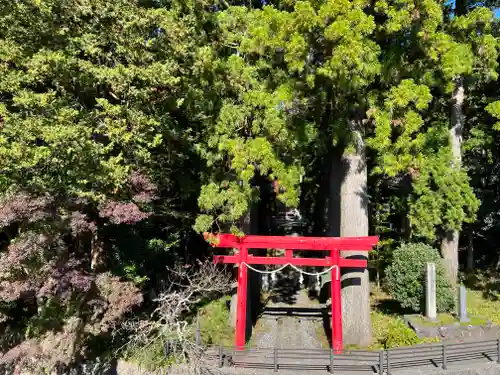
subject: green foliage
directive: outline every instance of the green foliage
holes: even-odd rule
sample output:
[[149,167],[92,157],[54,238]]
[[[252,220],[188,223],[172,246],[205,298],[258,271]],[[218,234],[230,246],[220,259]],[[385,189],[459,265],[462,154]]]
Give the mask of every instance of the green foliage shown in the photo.
[[136,350],[124,353],[123,357],[128,361],[137,365],[146,370],[151,371],[156,371],[159,369],[167,368],[171,363],[168,358],[165,357],[164,346],[161,340],[154,340],[150,345],[145,348],[136,348]]
[[403,308],[408,308],[416,312],[421,312],[425,305],[425,281],[426,263],[431,262],[436,264],[436,303],[438,312],[444,312],[452,310],[455,305],[455,294],[453,289],[447,279],[446,279],[440,256],[438,251],[430,246],[422,243],[414,243],[412,244],[403,244],[394,251],[392,262],[386,270],[386,275],[385,286],[392,297],[398,301]]
[[376,349],[374,350],[387,349],[404,346],[410,346],[427,343],[439,342],[439,338],[425,337],[421,339],[416,334],[400,316],[388,314],[380,311],[375,307],[372,311],[371,314],[372,327],[376,341],[369,349]]
[[[417,5],[404,2],[395,4],[378,0],[375,10],[387,17],[382,29],[384,37],[394,38],[398,46],[384,49],[385,61],[382,71],[382,87],[370,96],[371,101],[368,115],[373,121],[374,127],[367,144],[377,152],[377,164],[372,171],[398,196],[388,204],[391,214],[407,216],[411,231],[402,228],[406,239],[413,237],[424,237],[433,241],[442,232],[451,229],[461,230],[463,223],[473,222],[479,207],[479,201],[475,196],[465,170],[453,170],[449,146],[450,107],[450,97],[457,83],[465,79],[468,100],[470,88],[483,87],[485,83],[497,78],[497,54],[498,42],[493,33],[492,11],[478,6],[472,11],[450,17],[450,10],[433,1],[427,1]],[[489,137],[483,126],[472,125],[478,114],[464,114],[467,120],[464,132],[466,147],[478,147],[478,153],[484,152],[480,145]],[[416,94],[422,99],[419,109],[410,98]],[[409,198],[405,204],[400,204],[400,199]],[[402,31],[408,33],[401,38]],[[394,181],[401,181],[397,187]]]
[[414,80],[404,80],[398,86],[391,88],[382,108],[372,108],[371,112],[375,125],[375,135],[367,141],[367,145],[378,151],[379,157],[378,165],[373,172],[386,174],[392,178],[401,172],[405,173],[411,168],[419,170],[425,162],[425,153],[430,151],[427,145],[430,141],[426,140],[434,134],[427,134],[421,129],[425,123],[419,113],[427,108],[432,98],[428,86],[414,84]]
[[[284,4],[271,2],[260,9],[248,9],[243,6],[230,6],[216,17],[224,43],[232,52],[224,63],[231,83],[225,87],[227,95],[207,143],[209,147],[198,146],[209,167],[217,165],[212,176],[219,175],[203,187],[199,202],[203,212],[194,229],[201,231],[226,223],[234,226],[248,210],[248,202],[259,199],[251,182],[255,173],[278,179],[283,187],[278,197],[289,206],[297,205],[299,171],[309,157],[304,153],[314,150],[313,160],[332,147],[347,150],[356,143],[359,135],[378,154],[373,172],[386,180],[407,175],[416,186],[411,192],[407,206],[397,208],[411,219],[412,235],[434,239],[441,230],[461,229],[462,223],[473,221],[479,205],[464,171],[453,171],[449,149],[448,116],[430,115],[429,108],[448,111],[446,103],[458,77],[467,76],[480,83],[496,78],[496,40],[492,37],[491,12],[483,7],[447,22],[447,10],[437,1],[430,0],[417,4],[377,1],[372,6],[361,0],[338,2],[295,1]],[[375,129],[352,128],[351,123],[366,112]],[[314,129],[314,137],[302,139],[306,127]],[[431,210],[422,209],[421,201],[436,202]]]
[[414,190],[410,199],[411,207],[409,214],[410,219],[418,234],[433,240],[436,235],[436,228],[455,229],[460,230],[463,223],[471,223],[475,221],[475,216],[480,203],[471,188],[467,174],[464,170],[457,170],[450,168],[451,156],[445,153],[428,160],[425,168],[421,169],[420,174],[414,183]]
[[[61,335],[74,332],[79,345],[61,360],[70,362],[75,353],[85,354],[89,342],[110,332],[141,299],[165,277],[164,266],[203,252],[201,239],[193,241],[198,232],[217,230],[242,234],[242,219],[261,198],[264,183],[277,181],[277,199],[289,207],[300,205],[307,194],[315,211],[327,205],[322,201],[334,176],[329,176],[332,156],[366,143],[369,159],[372,222],[376,233],[385,236],[374,256],[379,271],[391,257],[391,248],[403,238],[422,237],[432,240],[445,229],[461,229],[464,223],[472,223],[479,209],[481,229],[493,234],[498,208],[498,126],[490,117],[500,118],[497,78],[498,40],[491,10],[468,3],[465,13],[452,15],[442,1],[290,0],[242,5],[232,1],[67,0],[3,1],[0,12],[0,218],[3,240],[0,256],[0,303],[7,332],[12,332],[2,352],[21,344],[24,336],[41,341],[65,342]],[[415,256],[402,253],[406,245],[396,251],[388,279],[412,288],[398,291],[402,303],[414,309],[420,302],[414,280],[422,280],[423,261],[439,261],[435,251],[415,244]],[[452,169],[449,136],[449,97],[462,78],[466,89],[464,169]],[[211,343],[225,339],[225,311],[222,300],[208,305],[201,321],[204,338]],[[438,291],[440,309],[449,309],[452,298]],[[324,232],[322,212],[314,212],[319,222],[315,231]],[[22,306],[26,314],[13,324],[17,311],[13,306]],[[162,355],[160,345],[152,350],[153,362]],[[314,187],[305,193],[303,180]]]
[[414,330],[409,327],[402,319],[393,319],[389,325],[387,333],[382,343],[386,349],[404,346],[411,346],[420,343],[420,340]]
[[[500,119],[500,101],[496,101],[487,105],[485,109],[488,113],[496,119]],[[493,126],[494,131],[495,130],[500,131],[500,122],[496,122]]]
[[404,80],[396,87],[391,88],[381,108],[375,106],[369,111],[375,125],[374,136],[367,140],[367,144],[378,152],[378,165],[373,169],[373,173],[393,178],[402,174],[408,174],[412,182],[412,189],[409,195],[409,217],[413,231],[413,235],[426,237],[431,240],[435,239],[440,229],[461,229],[462,223],[474,221],[475,215],[479,207],[479,203],[470,186],[468,177],[465,171],[453,168],[446,123],[439,121],[426,124],[421,114],[427,109],[432,98],[429,88],[424,85],[417,85],[411,80]]
[[233,345],[234,341],[234,329],[229,324],[229,310],[226,305],[230,298],[228,297],[223,297],[223,298],[213,301],[202,307],[199,311],[199,320],[202,343],[205,345]]
[[[233,6],[220,13],[217,18],[224,44],[231,47],[232,53],[222,65],[227,73],[226,95],[215,123],[209,129],[208,138],[198,146],[199,152],[213,171],[203,189],[198,203],[204,214],[198,218],[195,229],[199,231],[209,229],[215,225],[235,225],[248,210],[248,202],[257,200],[256,187],[252,185],[253,178],[258,175],[277,181],[281,187],[277,197],[287,206],[298,205],[300,176],[304,173],[304,153],[317,142],[330,142],[327,138],[319,139],[321,121],[330,122],[331,118],[325,108],[331,104],[334,95],[324,96],[324,88],[332,92],[334,86],[339,105],[342,98],[368,86],[381,69],[378,59],[380,48],[370,37],[375,31],[374,17],[363,12],[368,2],[361,0],[338,3],[299,1],[290,3],[284,7],[270,5],[250,10],[242,6]],[[332,126],[328,131],[331,137],[349,139],[349,134],[341,127]],[[341,103],[342,108],[347,112],[352,109]],[[315,53],[324,55],[324,59],[314,57]],[[320,110],[315,115],[313,108]]]
[[125,275],[126,279],[130,280],[131,281],[135,284],[140,286],[144,284],[147,280],[148,282],[148,277],[146,276],[141,276],[138,272],[136,267],[133,263],[132,265],[128,265],[124,266]]
[[[193,226],[199,185],[198,167],[191,127],[197,127],[210,99],[199,101],[203,77],[210,62],[199,28],[203,28],[194,15],[185,14],[179,7],[163,8],[147,1],[58,0],[42,1],[23,0],[1,4],[0,15],[0,196],[3,209],[0,217],[3,240],[0,256],[0,300],[23,306],[22,319],[16,309],[6,309],[7,332],[24,332],[24,337],[12,333],[1,352],[14,351],[28,338],[50,349],[37,353],[38,365],[47,367],[55,361],[66,364],[91,351],[91,344],[103,338],[110,341],[110,333],[142,299],[141,288],[149,288],[166,274],[165,248],[176,254]],[[22,354],[13,361],[29,360]],[[189,75],[196,71],[197,75],[192,83]]]
[[431,343],[435,343],[440,341],[438,337],[429,337],[419,338],[413,329],[411,329],[408,325],[402,318],[398,317],[392,317],[389,321],[387,328],[381,341],[383,348],[388,349],[406,346],[411,346],[421,344]]

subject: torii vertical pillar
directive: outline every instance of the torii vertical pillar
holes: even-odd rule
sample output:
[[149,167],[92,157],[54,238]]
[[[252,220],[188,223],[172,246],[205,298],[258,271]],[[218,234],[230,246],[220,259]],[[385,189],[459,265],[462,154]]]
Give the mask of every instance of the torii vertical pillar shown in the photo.
[[338,250],[332,250],[331,255],[332,263],[334,266],[331,271],[331,302],[332,316],[331,320],[332,328],[332,349],[337,353],[341,352],[343,348],[342,317],[341,294],[341,286],[339,262],[340,258]]
[[248,257],[248,249],[242,245],[239,249],[239,253],[240,261],[238,269],[237,313],[236,323],[235,342],[236,347],[239,349],[245,347],[246,337],[247,303],[248,269],[246,264]]

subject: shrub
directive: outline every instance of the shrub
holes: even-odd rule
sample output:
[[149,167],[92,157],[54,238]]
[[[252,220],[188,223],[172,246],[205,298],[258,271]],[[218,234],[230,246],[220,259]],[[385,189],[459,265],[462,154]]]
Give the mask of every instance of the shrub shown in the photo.
[[410,346],[418,344],[421,342],[414,330],[413,330],[401,319],[394,319],[390,324],[388,328],[387,335],[382,343],[386,349],[403,346]]
[[233,345],[234,329],[229,326],[229,312],[226,306],[226,303],[229,299],[229,297],[223,297],[219,299],[212,301],[200,309],[199,319],[200,319],[201,338],[204,345]]
[[399,302],[403,308],[409,308],[416,312],[420,312],[425,306],[425,278],[426,262],[432,262],[436,264],[436,303],[438,312],[445,312],[453,309],[455,298],[452,286],[446,278],[445,273],[438,250],[422,243],[414,243],[412,244],[403,244],[394,251],[392,262],[386,271],[386,287],[391,296]]

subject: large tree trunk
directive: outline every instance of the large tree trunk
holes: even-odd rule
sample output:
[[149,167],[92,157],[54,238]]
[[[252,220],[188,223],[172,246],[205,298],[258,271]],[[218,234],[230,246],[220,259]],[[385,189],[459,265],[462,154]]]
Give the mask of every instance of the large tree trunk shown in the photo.
[[[356,148],[341,156],[334,157],[331,180],[330,202],[331,236],[339,235],[343,237],[362,236],[367,236],[369,231],[368,216],[367,175],[367,169],[364,145],[360,133],[356,132]],[[343,269],[342,276],[342,301],[343,335],[344,345],[358,345],[363,347],[371,344],[372,338],[370,312],[370,293],[369,274],[367,269],[351,269]],[[341,256],[347,258],[367,259],[366,252],[342,251]]]
[[468,272],[473,272],[474,270],[474,232],[472,226],[470,226],[468,230],[468,238],[467,253],[467,257],[466,268]]
[[[464,123],[463,114],[463,105],[465,97],[464,88],[462,78],[457,81],[455,92],[453,92],[452,101],[450,140],[453,159],[452,163],[454,168],[459,169],[462,167],[462,159],[461,155],[462,137]],[[454,284],[456,283],[459,265],[458,258],[459,236],[459,232],[455,230],[448,230],[443,237],[441,244],[441,251],[445,264],[446,273],[449,280]]]

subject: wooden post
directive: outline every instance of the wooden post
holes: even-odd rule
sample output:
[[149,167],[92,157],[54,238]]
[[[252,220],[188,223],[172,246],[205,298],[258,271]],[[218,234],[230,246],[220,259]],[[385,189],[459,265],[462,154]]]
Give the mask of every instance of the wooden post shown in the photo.
[[333,374],[334,372],[334,354],[333,350],[334,349],[330,350],[330,365],[329,369],[330,374]]
[[220,345],[219,349],[219,353],[218,358],[219,356],[218,367],[221,368],[222,368],[224,364],[224,350],[222,345]]
[[244,350],[246,339],[246,327],[247,293],[248,273],[248,269],[245,263],[246,263],[248,256],[248,250],[245,246],[240,246],[239,251],[239,264],[238,275],[237,316],[235,340],[236,348],[238,350]]
[[331,297],[332,319],[332,347],[336,354],[340,354],[343,348],[342,325],[341,289],[339,259],[340,255],[338,250],[331,250],[331,258],[333,267],[331,273]]
[[388,348],[387,353],[387,375],[391,375],[390,357],[390,351]]
[[446,344],[443,344],[442,347],[442,369],[445,370],[447,369],[447,359]]
[[273,368],[274,372],[278,372],[278,350],[275,346],[274,349],[273,354]]
[[497,363],[500,364],[500,339],[497,339]]

